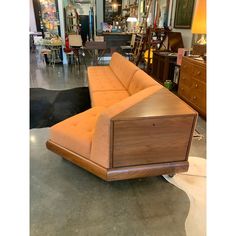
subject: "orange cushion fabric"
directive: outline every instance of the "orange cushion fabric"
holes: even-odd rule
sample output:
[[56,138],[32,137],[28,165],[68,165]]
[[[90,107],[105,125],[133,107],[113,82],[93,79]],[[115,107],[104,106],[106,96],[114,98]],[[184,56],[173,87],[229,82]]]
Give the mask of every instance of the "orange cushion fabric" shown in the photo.
[[132,63],[126,59],[126,58],[115,52],[115,53],[112,54],[112,57],[110,62],[110,66],[115,75],[116,75],[125,88],[127,89],[130,83],[131,79],[136,71],[140,69]]
[[92,95],[93,106],[101,106],[108,107],[126,98],[127,97],[129,97],[129,93],[126,91],[95,91]]
[[58,123],[50,128],[50,140],[69,150],[74,152],[86,158],[90,158],[90,155],[92,138],[97,119],[99,115],[105,108],[101,107],[95,107]]
[[131,80],[130,85],[129,83],[128,91],[131,95],[136,93],[144,89],[155,85],[160,86],[160,88],[163,87],[162,85],[156,82],[156,81],[143,71],[141,70],[137,70],[139,71],[136,71],[132,79]]
[[88,67],[88,80],[90,92],[90,94],[95,91],[104,91],[109,90],[107,91],[118,90],[125,90],[124,86],[121,83],[116,76],[112,71],[109,66],[91,66],[93,67]]

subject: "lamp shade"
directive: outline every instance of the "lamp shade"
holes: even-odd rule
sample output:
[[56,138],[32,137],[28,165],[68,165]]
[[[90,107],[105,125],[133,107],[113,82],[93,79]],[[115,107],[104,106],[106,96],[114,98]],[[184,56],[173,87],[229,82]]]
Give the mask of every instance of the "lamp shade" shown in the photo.
[[127,22],[137,22],[137,18],[135,17],[128,17],[127,20]]
[[192,27],[192,33],[195,34],[206,34],[206,0],[198,0],[196,4],[195,12]]

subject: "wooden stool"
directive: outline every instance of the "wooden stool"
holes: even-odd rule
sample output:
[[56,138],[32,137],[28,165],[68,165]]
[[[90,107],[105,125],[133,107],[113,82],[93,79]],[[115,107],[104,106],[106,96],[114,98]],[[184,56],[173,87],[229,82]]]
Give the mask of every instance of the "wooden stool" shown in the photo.
[[73,64],[74,60],[74,52],[72,51],[70,52],[65,52],[67,58],[68,64]]

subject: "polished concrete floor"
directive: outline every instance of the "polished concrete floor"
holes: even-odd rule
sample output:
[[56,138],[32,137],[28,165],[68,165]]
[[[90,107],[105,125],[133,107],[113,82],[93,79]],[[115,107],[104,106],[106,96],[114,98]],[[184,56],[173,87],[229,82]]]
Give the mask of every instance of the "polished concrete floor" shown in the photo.
[[[93,235],[119,235],[182,236],[186,235],[185,223],[190,207],[190,200],[188,196],[185,192],[166,181],[163,177],[154,177],[142,179],[121,181],[110,183],[105,182],[84,170],[64,160],[45,148],[45,143],[48,137],[48,128],[30,129],[30,230],[31,236],[48,235],[54,236]],[[30,79],[30,87],[39,87],[49,89],[63,90],[81,86],[87,86],[87,78],[86,67],[82,64],[80,68],[74,65],[56,65],[54,68],[44,64],[37,55],[31,54]],[[190,152],[190,156],[206,158],[206,122],[200,118],[198,120],[197,129],[204,137],[200,140],[196,138],[193,141]]]

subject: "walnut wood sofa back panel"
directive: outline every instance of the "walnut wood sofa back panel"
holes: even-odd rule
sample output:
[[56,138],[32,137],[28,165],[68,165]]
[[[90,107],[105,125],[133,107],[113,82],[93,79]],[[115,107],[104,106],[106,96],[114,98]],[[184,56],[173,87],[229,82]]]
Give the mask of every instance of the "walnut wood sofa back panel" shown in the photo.
[[89,87],[92,104],[92,108],[84,112],[59,123],[50,129],[51,136],[47,144],[47,148],[105,180],[109,181],[167,174],[172,174],[188,170],[188,158],[192,137],[196,122],[197,114],[193,109],[172,93],[154,80],[148,75],[123,57],[117,53],[114,53],[109,66],[88,67],[88,77]]
[[105,110],[101,114],[97,122],[92,142],[91,159],[95,162],[107,168],[126,166],[174,161],[187,160],[189,150],[191,143],[191,139],[196,120],[196,113],[180,99],[174,95],[165,88],[161,88],[153,86],[127,98]]
[[190,135],[191,135],[191,129],[194,117],[191,116],[168,117],[164,118],[162,117],[147,119],[146,118],[137,120],[123,121],[118,121],[114,122],[113,157],[113,167],[127,166],[148,164],[178,161],[183,161],[187,159],[187,153]]

